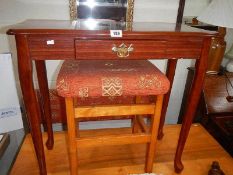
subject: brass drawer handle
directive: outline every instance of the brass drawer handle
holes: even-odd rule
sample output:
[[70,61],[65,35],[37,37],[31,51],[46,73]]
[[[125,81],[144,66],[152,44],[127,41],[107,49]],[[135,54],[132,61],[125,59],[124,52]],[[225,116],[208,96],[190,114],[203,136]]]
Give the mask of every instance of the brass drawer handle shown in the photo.
[[131,52],[135,49],[131,46],[133,45],[131,43],[129,47],[123,43],[118,47],[115,45],[113,45],[112,50],[113,52],[117,53],[117,56],[121,58],[128,57],[130,52]]

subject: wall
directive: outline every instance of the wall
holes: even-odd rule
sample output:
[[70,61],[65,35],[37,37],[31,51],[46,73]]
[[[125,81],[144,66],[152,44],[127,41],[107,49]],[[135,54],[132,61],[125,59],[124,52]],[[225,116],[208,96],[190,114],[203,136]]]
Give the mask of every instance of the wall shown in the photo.
[[207,7],[210,2],[210,0],[186,0],[185,4],[184,15],[185,16],[197,16]]
[[151,21],[162,22],[166,22],[173,23],[176,21],[178,5],[179,5],[179,0],[135,0],[134,11],[134,21],[153,22]]
[[[25,20],[26,19],[69,19],[69,9],[68,0],[36,0],[1,0],[0,3],[0,27],[17,23]],[[8,52],[10,49],[8,44],[7,43],[7,39],[6,35],[2,34],[1,33],[0,40],[0,53],[4,52]]]

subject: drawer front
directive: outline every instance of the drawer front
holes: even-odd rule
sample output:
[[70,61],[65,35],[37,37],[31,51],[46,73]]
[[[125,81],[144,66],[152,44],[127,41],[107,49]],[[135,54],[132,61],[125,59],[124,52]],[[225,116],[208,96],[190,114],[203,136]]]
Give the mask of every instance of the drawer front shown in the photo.
[[202,39],[198,40],[196,40],[182,39],[184,40],[170,41],[167,48],[167,58],[172,58],[170,57],[179,58],[190,58],[199,59],[201,54],[203,41]]
[[140,40],[75,40],[76,58],[77,59],[143,59],[158,58],[162,58],[166,56],[166,53],[167,43],[168,42],[159,40],[160,41]]
[[75,57],[74,40],[72,37],[68,37],[62,36],[63,37],[53,36],[46,36],[42,35],[44,36],[29,36],[28,41],[30,53],[31,58],[34,59],[74,59]]

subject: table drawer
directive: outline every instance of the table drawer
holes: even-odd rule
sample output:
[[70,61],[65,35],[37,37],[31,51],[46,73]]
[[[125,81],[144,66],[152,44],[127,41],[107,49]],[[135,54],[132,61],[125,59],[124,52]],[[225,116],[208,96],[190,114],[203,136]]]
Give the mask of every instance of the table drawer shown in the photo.
[[75,58],[74,45],[74,40],[72,37],[60,36],[46,36],[42,35],[44,36],[29,36],[28,41],[30,53],[31,58],[34,59],[73,59]]
[[158,58],[162,58],[166,56],[167,41],[160,41],[162,40],[157,41],[151,40],[153,41],[147,40],[94,40],[75,40],[76,58],[77,59],[131,59],[143,59]]

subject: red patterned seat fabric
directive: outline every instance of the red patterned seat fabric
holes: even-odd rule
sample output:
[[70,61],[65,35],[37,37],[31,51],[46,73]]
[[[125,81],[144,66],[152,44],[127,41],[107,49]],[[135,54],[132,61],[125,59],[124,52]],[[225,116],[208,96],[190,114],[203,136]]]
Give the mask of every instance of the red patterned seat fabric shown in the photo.
[[153,64],[146,60],[80,60],[69,60],[64,62],[59,73],[57,80],[57,90],[59,95],[63,97],[79,97],[83,98],[88,97],[99,97],[101,96],[106,97],[129,96],[142,96],[164,94],[169,90],[170,83],[166,76],[157,69]]

